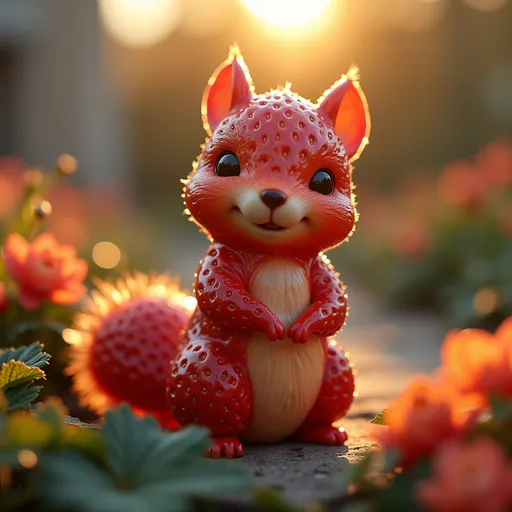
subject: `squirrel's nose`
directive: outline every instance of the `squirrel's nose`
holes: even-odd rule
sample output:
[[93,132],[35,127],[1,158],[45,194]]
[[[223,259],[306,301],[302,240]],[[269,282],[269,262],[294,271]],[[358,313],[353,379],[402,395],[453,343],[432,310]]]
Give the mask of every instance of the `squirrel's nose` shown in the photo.
[[263,202],[266,205],[271,209],[275,209],[285,203],[286,199],[286,195],[282,192],[277,190],[270,189],[262,191],[260,195]]

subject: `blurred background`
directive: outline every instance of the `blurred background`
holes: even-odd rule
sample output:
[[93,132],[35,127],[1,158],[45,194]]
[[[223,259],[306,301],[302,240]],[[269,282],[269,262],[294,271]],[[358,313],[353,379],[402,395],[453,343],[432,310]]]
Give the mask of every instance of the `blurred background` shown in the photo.
[[207,246],[206,238],[183,216],[180,178],[186,177],[205,137],[200,117],[200,98],[211,73],[227,56],[229,46],[237,41],[260,94],[289,80],[294,91],[314,101],[354,63],[360,65],[362,86],[368,97],[373,121],[370,143],[354,171],[361,220],[353,239],[329,254],[349,286],[360,289],[385,306],[428,309],[445,316],[453,326],[483,325],[492,329],[502,317],[512,313],[512,126],[512,1],[504,0],[55,0],[0,0],[0,155],[0,219],[7,216],[21,192],[21,170],[27,165],[51,166],[61,152],[76,154],[81,168],[68,184],[55,188],[50,227],[60,242],[73,243],[90,262],[95,275],[114,275],[132,269],[167,271],[180,277],[183,286],[190,288],[194,271]]

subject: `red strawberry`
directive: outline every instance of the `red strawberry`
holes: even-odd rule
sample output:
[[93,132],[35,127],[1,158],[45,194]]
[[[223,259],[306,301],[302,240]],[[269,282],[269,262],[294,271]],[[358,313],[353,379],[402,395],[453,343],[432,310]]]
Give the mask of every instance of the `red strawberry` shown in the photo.
[[208,426],[214,436],[238,436],[244,431],[250,416],[251,394],[251,387],[241,365],[227,351],[221,342],[203,342],[199,339],[196,343],[190,343],[183,351],[178,359],[173,363],[168,383],[168,394],[173,414],[178,422],[182,425],[196,424]]
[[124,304],[104,318],[95,333],[91,348],[91,371],[99,387],[115,402],[128,402],[136,411],[153,413],[164,426],[171,427],[174,422],[168,404],[165,391],[165,385],[171,359],[175,357],[181,339],[180,335],[188,320],[188,314],[184,308],[170,302],[164,298],[147,296],[143,298],[134,299]]

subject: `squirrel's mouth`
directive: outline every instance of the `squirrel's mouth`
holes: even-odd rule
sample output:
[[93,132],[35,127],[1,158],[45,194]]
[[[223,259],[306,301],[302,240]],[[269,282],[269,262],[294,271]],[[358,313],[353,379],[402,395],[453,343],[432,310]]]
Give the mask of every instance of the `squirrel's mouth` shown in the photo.
[[280,231],[286,229],[286,228],[277,224],[273,222],[269,222],[261,224],[257,224],[258,227],[265,230],[274,231]]

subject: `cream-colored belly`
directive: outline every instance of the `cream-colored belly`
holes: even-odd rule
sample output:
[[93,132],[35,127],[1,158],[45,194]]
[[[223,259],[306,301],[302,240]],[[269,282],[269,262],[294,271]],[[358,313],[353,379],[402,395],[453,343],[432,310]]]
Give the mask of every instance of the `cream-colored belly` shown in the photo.
[[[255,332],[250,340],[247,355],[249,373],[252,386],[253,396],[251,419],[242,439],[256,443],[275,442],[290,436],[301,424],[315,403],[321,386],[324,369],[325,353],[321,341],[313,336],[304,344],[295,344],[288,338],[271,343],[262,332]],[[310,293],[308,280],[302,267],[292,261],[275,259],[262,264],[256,272],[249,286],[249,291],[274,312],[288,329],[310,304]]]

